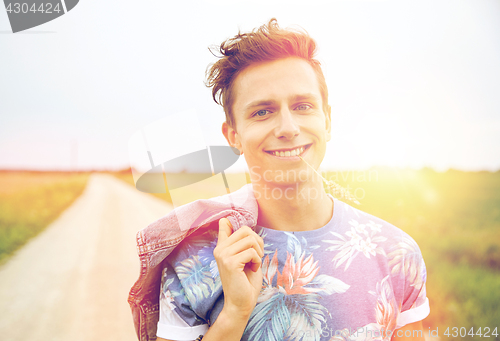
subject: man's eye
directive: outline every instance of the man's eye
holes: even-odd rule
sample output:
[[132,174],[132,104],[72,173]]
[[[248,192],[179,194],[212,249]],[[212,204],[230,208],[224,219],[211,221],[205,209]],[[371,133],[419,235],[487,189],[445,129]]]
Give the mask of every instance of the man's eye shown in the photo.
[[266,115],[269,111],[265,109],[261,110],[260,110],[255,113],[254,116],[259,116],[261,117]]
[[302,111],[307,110],[311,108],[311,106],[307,104],[302,104],[296,107],[297,110],[301,110]]

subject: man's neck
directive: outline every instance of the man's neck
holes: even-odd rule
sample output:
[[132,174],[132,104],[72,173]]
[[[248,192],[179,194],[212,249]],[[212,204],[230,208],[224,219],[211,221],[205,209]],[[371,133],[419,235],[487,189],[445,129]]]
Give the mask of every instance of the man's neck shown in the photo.
[[253,190],[258,203],[258,225],[277,230],[288,231],[301,231],[314,230],[323,227],[331,220],[333,213],[333,201],[328,197],[323,188],[321,180],[314,182],[310,181],[302,183],[297,183],[284,185],[267,182],[265,183],[253,183]]

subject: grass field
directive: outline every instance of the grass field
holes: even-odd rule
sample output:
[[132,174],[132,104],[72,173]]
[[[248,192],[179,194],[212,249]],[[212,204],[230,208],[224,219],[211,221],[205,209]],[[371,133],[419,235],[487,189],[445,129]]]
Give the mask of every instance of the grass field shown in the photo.
[[40,232],[47,226],[77,198],[84,190],[89,173],[46,172],[0,171],[0,262],[4,261],[15,251]]
[[[367,171],[322,173],[347,188],[362,202],[360,206],[353,205],[366,212],[376,215],[409,233],[419,243],[427,268],[427,292],[432,312],[424,322],[424,328],[439,328],[440,339],[449,339],[444,333],[449,326],[450,339],[473,340],[479,336],[452,337],[452,327],[465,327],[468,333],[473,326],[475,332],[480,328],[489,327],[491,331],[488,340],[500,340],[492,334],[495,328],[500,331],[500,172],[464,172],[452,170],[440,174],[427,168],[417,171],[386,168],[375,168]],[[220,181],[212,185],[194,185],[184,191],[183,202],[188,202],[194,198],[208,197],[221,194]],[[134,181],[130,172],[125,171],[116,176],[133,185]],[[171,198],[166,194],[159,194],[158,197],[171,202]]]

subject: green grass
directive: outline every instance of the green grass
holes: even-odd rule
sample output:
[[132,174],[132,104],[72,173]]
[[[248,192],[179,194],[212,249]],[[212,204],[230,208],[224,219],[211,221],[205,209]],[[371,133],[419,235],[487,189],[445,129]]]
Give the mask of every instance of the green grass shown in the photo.
[[427,325],[438,326],[443,330],[447,327],[466,327],[468,331],[472,326],[475,330],[481,327],[499,327],[500,313],[498,307],[500,296],[499,292],[500,284],[500,272],[492,271],[485,267],[475,267],[468,264],[459,264],[443,261],[435,254],[427,252],[427,256],[424,254],[428,273],[427,292],[431,305],[431,314],[426,323]]
[[0,176],[0,262],[4,261],[30,239],[37,235],[63,212],[83,191],[87,182],[88,174],[80,173],[48,172],[13,172],[1,171]]

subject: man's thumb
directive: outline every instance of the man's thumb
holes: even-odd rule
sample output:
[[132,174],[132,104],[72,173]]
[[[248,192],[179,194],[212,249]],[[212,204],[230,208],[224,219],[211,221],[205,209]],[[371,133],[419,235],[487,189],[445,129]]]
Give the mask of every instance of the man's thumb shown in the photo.
[[228,238],[232,233],[233,232],[231,223],[230,222],[227,218],[223,218],[219,220],[219,238],[218,236],[219,242],[221,242]]

